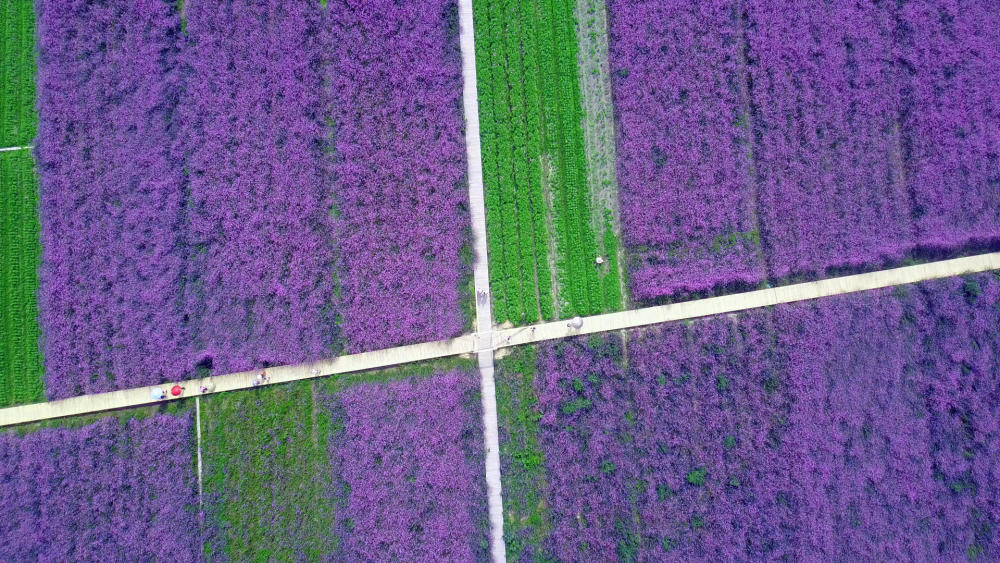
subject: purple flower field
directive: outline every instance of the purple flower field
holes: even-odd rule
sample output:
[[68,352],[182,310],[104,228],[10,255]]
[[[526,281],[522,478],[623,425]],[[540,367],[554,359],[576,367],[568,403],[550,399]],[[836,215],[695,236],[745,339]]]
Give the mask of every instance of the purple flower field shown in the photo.
[[341,278],[343,330],[349,352],[356,352],[457,336],[465,324],[459,306],[461,277],[472,267],[463,265],[459,254],[470,230],[462,108],[461,60],[458,46],[457,9],[453,0],[430,0],[414,3],[349,0],[330,4],[331,83],[334,92],[335,184],[339,248],[343,262]]
[[469,228],[455,3],[431,0],[403,7],[307,2],[184,2],[184,26],[175,5],[159,1],[55,2],[39,0],[39,159],[43,256],[40,302],[48,397],[57,398],[179,379],[201,371],[221,373],[330,356],[342,350],[357,351],[454,336],[463,330],[463,285],[471,267],[460,258]]
[[335,399],[334,417],[342,417],[344,431],[330,440],[330,454],[335,474],[347,496],[337,511],[339,533],[343,535],[343,555],[349,560],[428,560],[459,561],[486,560],[486,496],[483,472],[483,449],[478,378],[469,373],[458,371],[426,378],[382,384],[362,384],[340,392]]
[[99,5],[79,1],[38,0],[38,104],[41,117],[35,151],[39,168],[42,258],[39,302],[48,397],[58,398],[180,378],[189,367],[186,353],[189,337],[180,292],[185,266],[182,252],[183,162],[172,154],[173,126],[169,124],[180,90],[176,39],[181,23],[168,4],[155,0],[116,2]]
[[732,39],[738,32],[737,22],[730,21],[732,0],[711,0],[699,3],[655,1],[633,2],[610,0],[610,50],[614,104],[618,122],[618,171],[623,240],[640,262],[631,266],[631,289],[638,300],[673,292],[699,290],[733,281],[756,283],[765,276],[760,256],[753,195],[746,189],[751,181],[751,165],[747,154],[750,132],[737,124],[748,109],[747,93],[733,86],[743,81],[739,45]]
[[821,274],[833,268],[881,266],[917,253],[955,253],[1000,242],[1000,88],[989,78],[1000,71],[1000,43],[995,39],[1000,7],[991,3],[968,5],[954,1],[861,4],[812,2],[648,0],[640,3],[609,2],[612,85],[618,125],[618,168],[624,240],[632,252],[632,292],[640,300],[788,276]]
[[133,420],[123,424],[111,418],[77,429],[45,429],[22,437],[9,433],[0,433],[0,559],[7,561],[117,561],[130,560],[197,561],[200,548],[195,476],[192,462],[190,418],[159,415],[147,419]]
[[327,47],[318,38],[324,19],[319,3],[293,2],[223,3],[223,7],[193,0],[185,8],[188,42],[182,54],[188,72],[183,102],[178,110],[187,171],[185,239],[189,253],[184,291],[197,359],[211,358],[215,373],[247,370],[263,364],[289,364],[329,355],[335,332],[332,305],[334,297],[334,245],[329,211],[333,205],[328,160],[324,153],[328,96],[324,89],[323,61]]
[[633,333],[629,338],[626,369],[619,340],[612,337],[572,341],[540,348],[534,384],[547,489],[542,493],[551,514],[551,529],[541,549],[562,559],[687,560],[769,560],[778,558],[836,560],[928,560],[993,559],[1000,555],[1000,493],[997,452],[1000,444],[1000,278],[993,273],[809,302]]

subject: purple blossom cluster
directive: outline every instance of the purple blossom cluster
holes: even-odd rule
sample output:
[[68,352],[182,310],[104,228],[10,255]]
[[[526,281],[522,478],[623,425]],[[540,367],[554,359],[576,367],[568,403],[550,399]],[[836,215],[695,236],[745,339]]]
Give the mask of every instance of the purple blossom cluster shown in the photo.
[[106,391],[125,385],[141,385],[180,377],[188,366],[184,347],[188,339],[179,292],[185,269],[181,240],[182,166],[172,153],[173,127],[170,122],[180,93],[176,36],[180,33],[180,21],[168,2],[151,0],[93,3],[79,0],[37,1],[39,133],[35,150],[39,170],[42,256],[39,303],[49,398]]
[[717,560],[823,559],[952,560],[1000,555],[1000,494],[997,452],[1000,441],[1000,275],[987,274],[835,298],[634,333],[629,337],[626,365],[618,339],[577,340],[541,349],[535,386],[541,416],[539,442],[545,454],[548,505],[554,522],[547,550],[566,559]]
[[760,219],[772,277],[804,272],[820,272],[831,266],[858,266],[884,258],[899,259],[912,243],[912,222],[906,189],[899,84],[893,56],[895,20],[891,11],[870,4],[772,1],[749,1],[747,11],[753,26],[745,41],[753,63],[748,64],[753,87],[756,185],[743,188],[759,190]]
[[948,248],[972,242],[979,243],[995,241],[1000,230],[1000,120],[1000,90],[994,77],[1000,74],[1000,43],[997,39],[997,30],[1000,25],[1000,6],[994,3],[968,3],[957,0],[936,0],[932,2],[907,2],[900,9],[898,29],[902,37],[897,56],[905,79],[902,92],[905,116],[908,189],[912,190],[919,244]]
[[831,269],[877,266],[927,251],[951,253],[999,243],[1000,239],[1000,125],[1000,88],[988,79],[1000,69],[1000,52],[995,33],[1000,7],[992,2],[966,6],[957,0],[896,3],[862,3],[809,1],[651,0],[609,3],[612,88],[618,123],[618,167],[624,238],[632,253],[632,293],[642,300],[802,274],[821,274]]
[[468,197],[461,100],[461,63],[458,45],[457,8],[454,0],[428,0],[416,3],[400,3],[387,0],[346,0],[331,2],[329,27],[332,62],[329,78],[334,92],[335,183],[337,235],[342,261],[341,283],[343,328],[348,350],[355,352],[456,336],[463,328],[459,286],[466,269],[460,255],[469,233]]
[[735,281],[755,283],[765,276],[754,235],[756,209],[748,187],[752,171],[747,147],[751,132],[738,124],[748,122],[748,93],[738,87],[746,71],[740,66],[739,23],[732,18],[732,0],[697,2],[610,0],[610,50],[614,105],[618,121],[618,174],[624,243],[631,249],[634,263],[630,264],[632,291],[637,299],[647,299],[678,291],[696,291]]
[[182,57],[187,73],[183,102],[178,110],[187,176],[184,232],[189,261],[184,290],[195,360],[210,364],[217,374],[245,370],[264,365],[296,363],[329,355],[335,334],[332,307],[334,296],[334,245],[332,234],[329,158],[325,151],[327,131],[324,121],[329,102],[324,85],[323,61],[328,47],[321,42],[324,12],[317,2],[227,2],[219,3],[187,2],[185,9],[187,39]]
[[486,496],[482,470],[483,452],[477,379],[467,372],[457,371],[424,378],[383,384],[362,384],[337,393],[333,415],[343,421],[343,432],[330,440],[330,454],[336,478],[348,493],[337,512],[339,533],[343,538],[342,548],[347,559],[375,561],[402,560],[438,560],[459,561],[486,560]]
[[46,429],[21,437],[11,433],[0,434],[0,559],[7,561],[109,561],[142,560],[197,561],[200,549],[195,478],[191,461],[191,418],[159,415],[144,420],[134,419],[122,424],[112,417],[78,429]]
[[460,257],[469,230],[455,2],[436,0],[402,6],[335,2],[184,2],[184,29],[176,4],[157,0],[88,2],[38,0],[40,130],[37,150],[41,180],[42,256],[40,302],[48,396],[56,398],[179,379],[199,370],[221,373],[315,359],[339,352],[341,332],[351,352],[448,337],[463,330],[462,283],[470,268]]

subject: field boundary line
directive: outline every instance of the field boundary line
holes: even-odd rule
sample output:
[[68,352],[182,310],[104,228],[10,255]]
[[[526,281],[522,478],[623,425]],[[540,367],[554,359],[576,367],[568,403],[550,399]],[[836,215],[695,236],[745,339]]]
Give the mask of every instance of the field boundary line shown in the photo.
[[480,375],[484,449],[485,478],[487,487],[487,504],[490,527],[490,541],[491,559],[496,563],[506,563],[506,550],[503,532],[502,488],[500,470],[498,424],[494,372],[494,354],[492,338],[493,321],[489,277],[488,248],[479,115],[479,107],[472,0],[459,0],[459,36],[462,60],[463,90],[463,107],[465,118],[465,139],[468,169],[470,217],[475,248],[474,263],[474,280],[476,315],[476,334],[474,340]]
[[[574,329],[564,320],[517,328],[463,335],[456,338],[336,357],[302,364],[267,368],[269,380],[265,385],[364,371],[452,356],[467,355],[538,342],[730,313],[788,303],[859,292],[1000,269],[1000,252],[986,254],[821,280],[698,300],[585,317],[579,329]],[[151,390],[167,384],[153,385],[0,409],[0,427],[29,423],[37,421],[147,405],[188,398],[202,385],[214,385],[214,393],[254,388],[258,370],[181,381],[187,390],[181,397],[158,400],[151,399]]]
[[197,471],[198,485],[199,505],[203,510],[203,494],[202,471],[202,440],[200,408],[200,397],[196,397],[196,424],[197,446]]
[[26,146],[4,147],[0,148],[0,152],[6,152],[24,150],[29,150],[34,148],[33,145],[24,145]]

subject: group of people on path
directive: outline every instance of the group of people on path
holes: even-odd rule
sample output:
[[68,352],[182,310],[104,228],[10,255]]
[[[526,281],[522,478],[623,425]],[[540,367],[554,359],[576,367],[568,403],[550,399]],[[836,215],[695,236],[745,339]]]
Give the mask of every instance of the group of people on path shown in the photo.
[[[161,387],[154,387],[151,391],[151,397],[155,400],[163,400],[168,398],[168,394],[176,398],[181,396],[184,392],[186,388],[179,384],[175,384],[167,390]],[[255,387],[270,381],[269,377],[264,370],[262,371],[253,378],[251,385]],[[198,389],[199,393],[204,394],[214,391],[215,387],[214,383],[208,382],[208,383],[200,385]]]

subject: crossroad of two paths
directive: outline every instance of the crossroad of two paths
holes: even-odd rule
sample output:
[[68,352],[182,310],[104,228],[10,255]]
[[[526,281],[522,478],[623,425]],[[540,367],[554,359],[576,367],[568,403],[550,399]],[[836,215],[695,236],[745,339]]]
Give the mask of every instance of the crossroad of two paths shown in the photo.
[[[698,300],[585,317],[579,329],[571,328],[565,320],[520,327],[500,329],[463,335],[456,338],[349,355],[302,364],[267,368],[270,385],[313,378],[371,370],[446,357],[476,355],[481,351],[495,351],[503,348],[602,332],[636,328],[668,322],[705,317],[794,302],[1000,269],[1000,252],[821,280]],[[136,388],[0,409],[0,427],[50,419],[134,407],[160,402],[151,398],[152,385]],[[181,383],[187,391],[180,398],[190,397],[203,384],[214,384],[213,393],[253,388],[258,370],[190,380]]]

